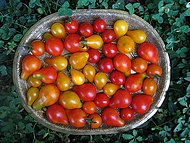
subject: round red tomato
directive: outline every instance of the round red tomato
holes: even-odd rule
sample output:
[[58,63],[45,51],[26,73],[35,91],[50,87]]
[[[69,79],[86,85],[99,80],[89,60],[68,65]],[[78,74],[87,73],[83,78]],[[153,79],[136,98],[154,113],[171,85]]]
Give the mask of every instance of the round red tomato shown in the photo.
[[148,67],[146,73],[147,71],[147,75],[151,77],[158,76],[160,77],[162,74],[162,69],[159,65],[155,64],[150,64]]
[[111,59],[109,58],[104,58],[100,60],[98,64],[99,69],[103,72],[108,73],[112,71],[113,71],[113,63]]
[[93,24],[94,31],[98,33],[103,33],[101,32],[105,31],[106,27],[106,23],[105,20],[104,20],[100,18],[99,18],[95,20]]
[[53,56],[57,56],[61,55],[61,54],[64,49],[63,42],[61,41],[62,40],[56,37],[53,37],[48,39],[45,41],[45,48],[48,53]]
[[142,94],[138,94],[136,95],[135,95],[133,99],[131,104],[132,108],[135,112],[139,114],[143,114],[147,112],[148,111],[150,107],[153,102],[153,97],[150,95]]
[[92,128],[99,128],[102,124],[102,119],[100,115],[96,113],[89,115],[88,118],[91,119],[89,123],[88,121],[88,125]]
[[118,53],[114,58],[113,60],[114,66],[117,70],[122,72],[127,73],[131,70],[131,62],[130,58],[126,55],[121,53]]
[[60,123],[66,125],[68,124],[68,119],[66,113],[64,109],[61,105],[56,104],[52,104],[54,105],[49,106],[46,112],[46,116],[49,121],[55,123]]
[[66,50],[72,53],[75,52],[79,51],[80,47],[80,43],[81,39],[79,35],[77,34],[70,34],[65,38],[64,42],[64,46]]
[[83,22],[85,23],[81,23],[79,27],[78,31],[81,36],[88,37],[92,35],[93,33],[93,27],[90,23],[86,22]]
[[105,43],[109,43],[113,41],[116,37],[116,35],[114,31],[115,30],[107,29],[102,33],[102,38]]
[[110,74],[110,78],[111,82],[117,85],[119,85],[119,86],[124,84],[125,82],[125,76],[122,72],[118,71],[114,71]]
[[131,121],[133,119],[134,115],[134,110],[130,108],[124,108],[120,110],[120,115],[123,120],[127,121]]
[[32,51],[31,51],[33,55],[38,56],[40,56],[44,54],[45,50],[45,45],[42,41],[38,40],[34,40],[31,44],[32,47]]
[[66,32],[71,33],[72,33],[72,34],[77,32],[78,30],[78,22],[75,20],[68,20],[65,24],[65,28]]
[[118,49],[117,51],[117,46],[115,44],[109,43],[107,44],[105,44],[102,49],[103,54],[107,57],[109,58],[113,58],[117,53]]
[[152,78],[146,78],[143,82],[142,89],[145,94],[152,95],[156,92],[157,88],[157,85],[154,79]]
[[91,49],[93,48],[90,49],[87,51],[89,55],[88,61],[91,63],[95,63],[99,61],[100,59],[100,52],[96,49]]
[[90,101],[86,101],[86,103],[85,101],[82,108],[84,109],[82,110],[89,114],[92,114],[96,112],[96,104],[94,102]]
[[148,65],[147,61],[141,58],[136,58],[132,60],[131,66],[132,70],[133,70],[138,73],[140,73],[145,72],[148,66]]
[[102,93],[98,93],[95,98],[94,100],[94,104],[95,103],[97,107],[103,108],[109,105],[110,101],[109,102],[109,98],[106,94]]

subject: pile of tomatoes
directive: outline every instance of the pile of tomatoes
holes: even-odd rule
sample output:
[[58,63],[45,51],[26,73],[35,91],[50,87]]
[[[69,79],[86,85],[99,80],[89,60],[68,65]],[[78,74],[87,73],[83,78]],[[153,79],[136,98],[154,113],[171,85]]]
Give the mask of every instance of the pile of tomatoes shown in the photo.
[[[47,120],[57,124],[70,125],[77,128],[88,126],[91,128],[100,128],[102,124],[116,127],[123,126],[133,118],[135,114],[145,114],[149,109],[153,101],[153,95],[157,89],[157,80],[162,74],[162,69],[158,64],[159,59],[156,47],[151,43],[146,40],[146,33],[139,29],[129,30],[127,21],[121,20],[116,20],[113,25],[112,29],[107,29],[106,21],[101,18],[96,18],[92,25],[88,22],[83,22],[79,24],[75,19],[68,19],[64,24],[57,22],[53,23],[50,28],[50,32],[44,33],[42,40],[35,40],[31,42],[32,50],[22,59],[22,65],[21,80],[27,80],[30,87],[27,92],[27,104],[35,110],[44,109]],[[127,55],[135,51],[138,55],[131,58]]]

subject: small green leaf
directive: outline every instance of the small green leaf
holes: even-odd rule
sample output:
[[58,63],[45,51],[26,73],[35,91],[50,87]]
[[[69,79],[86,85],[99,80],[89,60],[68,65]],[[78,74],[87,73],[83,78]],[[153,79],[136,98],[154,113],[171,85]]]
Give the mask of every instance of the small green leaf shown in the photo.
[[134,8],[132,4],[130,3],[126,5],[125,8],[128,9],[130,15],[134,14]]
[[187,93],[190,93],[190,84],[189,84],[186,90]]
[[0,68],[0,72],[1,76],[6,76],[8,74],[7,69],[7,67],[3,65],[1,65]]
[[34,130],[32,126],[34,126],[30,123],[27,124],[25,129],[26,133],[30,133],[34,132]]
[[133,139],[133,136],[130,134],[122,134],[123,139],[125,140],[129,140]]
[[73,12],[69,7],[70,5],[68,1],[66,1],[58,11],[58,16],[63,16],[63,15],[67,16],[71,16],[73,13]]
[[22,34],[16,34],[13,38],[14,41],[19,42],[23,36]]
[[178,132],[181,131],[183,126],[182,123],[180,123],[175,127],[174,132]]

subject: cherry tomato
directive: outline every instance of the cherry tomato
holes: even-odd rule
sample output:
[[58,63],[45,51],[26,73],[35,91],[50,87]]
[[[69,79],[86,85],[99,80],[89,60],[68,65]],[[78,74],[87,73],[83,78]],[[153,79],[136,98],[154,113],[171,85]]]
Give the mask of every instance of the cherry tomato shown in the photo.
[[97,63],[100,59],[100,52],[96,49],[91,49],[93,48],[90,49],[87,51],[89,55],[88,61],[91,63]]
[[98,64],[99,69],[103,72],[108,73],[114,70],[112,69],[114,68],[113,65],[113,63],[111,59],[109,58],[104,58],[100,60]]
[[39,79],[35,78],[32,76],[31,75],[28,79],[28,83],[33,87],[39,87],[42,83],[43,82]]
[[98,72],[95,76],[94,78],[94,82],[97,88],[100,90],[105,86],[108,80],[108,78],[106,74],[102,72]]
[[59,103],[66,109],[70,109],[81,108],[82,106],[82,102],[81,102],[79,97],[75,92],[71,91],[66,91],[62,93],[59,98]]
[[117,39],[126,34],[128,30],[128,26],[127,22],[126,22],[123,20],[117,20],[114,24],[114,31],[116,35],[116,37]]
[[96,69],[91,65],[87,64],[83,69],[83,73],[86,79],[88,79],[89,82],[93,82],[96,72]]
[[131,60],[130,59],[127,55],[120,53],[116,55],[113,60],[114,66],[117,70],[125,73],[125,74],[129,72],[131,69]]
[[63,72],[59,72],[56,80],[56,84],[60,91],[65,91],[69,89],[70,89],[70,83],[71,85],[70,78]]
[[74,86],[72,90],[77,93],[80,98],[81,99],[85,101],[90,101],[94,100],[94,99],[96,96],[96,88],[93,84],[89,83],[84,83],[86,84],[75,86]]
[[142,73],[146,71],[148,66],[148,65],[147,61],[143,59],[138,57],[138,58],[133,59],[131,63],[131,69],[138,73]]
[[93,24],[94,31],[98,33],[100,33],[104,32],[106,28],[106,24],[105,20],[104,20],[100,18],[99,18],[95,20]]
[[77,108],[78,109],[69,109],[71,110],[67,109],[66,112],[66,113],[68,117],[70,125],[77,128],[80,128],[85,126],[87,117],[86,113],[81,109]]
[[40,56],[44,54],[45,52],[45,45],[42,41],[38,40],[34,40],[31,44],[32,48],[32,51],[31,51],[33,55],[38,56]]
[[49,32],[45,32],[43,35],[43,39],[46,41],[48,39],[53,37],[53,35]]
[[85,103],[84,101],[82,108],[83,108],[83,112],[84,111],[88,114],[94,114],[96,111],[96,106],[94,102],[90,101],[86,101]]
[[67,22],[65,24],[65,28],[66,32],[71,33],[76,33],[78,30],[78,26],[79,28],[78,23],[76,20],[67,20]]
[[45,48],[48,53],[53,56],[57,56],[61,55],[61,54],[64,49],[63,43],[60,39],[56,37],[54,37],[47,39],[45,42]]
[[91,37],[86,38],[86,45],[91,48],[95,49],[99,49],[102,48],[103,44],[103,40],[102,40],[101,36],[95,34],[93,35],[89,36]]
[[119,89],[112,97],[110,100],[110,104],[109,105],[110,107],[119,108],[124,108],[128,107],[131,103],[132,101],[132,97],[129,91],[123,89]]
[[133,119],[134,115],[134,110],[130,108],[124,108],[120,110],[120,115],[123,120],[127,121],[131,121]]
[[138,94],[134,96],[131,104],[132,108],[135,112],[139,114],[143,114],[147,112],[148,111],[150,107],[153,102],[153,97],[150,95],[142,94]]
[[125,76],[122,72],[118,71],[113,71],[110,75],[110,79],[112,83],[116,84],[114,85],[119,85],[119,86],[124,84],[125,82]]
[[97,107],[103,108],[109,105],[110,101],[109,102],[109,98],[106,94],[102,93],[98,93],[95,98],[94,100],[94,104],[95,103]]
[[92,121],[88,122],[88,124],[91,128],[96,129],[94,128],[99,128],[102,124],[102,119],[99,114],[96,113],[89,115],[88,118],[89,119]]
[[25,80],[32,74],[36,71],[40,69],[42,64],[40,60],[40,58],[39,60],[36,56],[32,55],[26,55],[22,61],[22,66],[21,79],[24,80]]
[[103,88],[103,92],[108,96],[112,96],[114,93],[115,95],[115,93],[119,88],[119,86],[112,83],[107,83]]
[[61,23],[55,22],[57,23],[52,24],[51,29],[50,27],[51,32],[53,35],[53,36],[64,39],[66,36],[65,28]]
[[88,37],[92,35],[93,33],[93,27],[90,23],[86,22],[83,22],[85,23],[81,23],[79,27],[78,31],[81,36]]
[[68,119],[68,118],[64,109],[61,105],[55,104],[50,106],[49,106],[46,112],[46,116],[48,120],[49,121],[55,123],[59,123],[65,125],[69,124]]
[[101,114],[102,120],[104,123],[105,124],[109,126],[118,127],[124,126],[125,123],[123,119],[121,119],[117,110],[111,107],[106,107],[108,108],[104,108]]
[[73,69],[70,70],[70,71],[72,82],[76,85],[81,85],[85,82],[85,78],[84,74],[80,71]]
[[35,87],[32,87],[28,89],[27,94],[27,103],[30,107],[38,97],[39,95],[39,89]]
[[107,57],[109,58],[113,58],[117,53],[118,50],[116,45],[111,43],[107,43],[109,44],[104,44],[103,48],[102,49],[103,54]]
[[143,31],[138,29],[136,30],[132,30],[127,32],[127,35],[131,37],[134,41],[135,43],[140,44],[146,41],[146,33]]
[[119,38],[117,42],[117,47],[119,52],[120,51],[122,53],[127,54],[133,51],[135,47],[135,43],[134,43],[133,39],[128,36],[123,36]]
[[155,64],[150,64],[148,67],[146,73],[147,71],[147,75],[151,77],[158,76],[160,77],[162,74],[162,69],[159,65]]
[[64,46],[67,51],[73,53],[79,51],[80,49],[81,44],[80,43],[81,39],[79,35],[77,34],[71,34],[67,35],[67,36],[64,41]]
[[109,43],[113,41],[116,37],[116,35],[114,31],[115,30],[107,29],[102,33],[102,38],[105,43]]
[[158,58],[158,53],[156,48],[152,43],[148,42],[145,42],[141,44],[138,49],[137,52],[140,57],[150,62],[155,64],[158,63],[159,57]]
[[58,101],[60,93],[59,89],[53,84],[47,84],[43,86],[42,86],[39,92],[39,96],[38,97],[35,101],[32,106],[34,110],[39,110],[44,107],[47,106],[53,105],[54,104]]
[[142,89],[145,94],[152,95],[156,92],[157,88],[157,85],[154,79],[152,78],[146,78],[143,82]]
[[51,66],[47,66],[45,67],[44,67],[41,69],[33,73],[33,77],[39,79],[43,80],[41,81],[48,84],[51,83],[55,82],[55,81],[57,78],[57,73],[56,69]]

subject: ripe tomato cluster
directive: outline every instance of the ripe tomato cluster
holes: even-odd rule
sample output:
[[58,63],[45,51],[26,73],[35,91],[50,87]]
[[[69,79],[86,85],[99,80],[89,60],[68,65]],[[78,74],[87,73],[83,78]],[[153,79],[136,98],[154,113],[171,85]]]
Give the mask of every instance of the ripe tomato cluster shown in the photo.
[[[146,34],[142,29],[129,30],[127,22],[123,20],[117,20],[114,24],[112,29],[107,29],[106,20],[99,18],[91,24],[88,22],[79,23],[75,20],[70,19],[63,24],[59,22],[53,23],[50,28],[50,32],[44,33],[42,40],[34,40],[31,44],[32,48],[31,52],[24,57],[22,61],[22,66],[21,79],[26,80],[30,86],[27,92],[27,104],[37,111],[47,106],[45,113],[47,118],[51,122],[65,125],[69,124],[74,127],[79,128],[84,127],[86,124],[92,128],[100,128],[103,122],[106,125],[115,127],[124,126],[126,122],[132,120],[135,114],[145,114],[149,109],[153,101],[153,95],[157,89],[157,78],[162,75],[162,68],[158,65],[159,57],[155,46],[146,40]],[[137,51],[137,56],[130,59],[127,55],[133,51]],[[49,56],[41,56],[46,53]],[[46,57],[42,60],[39,60],[43,57]]]

